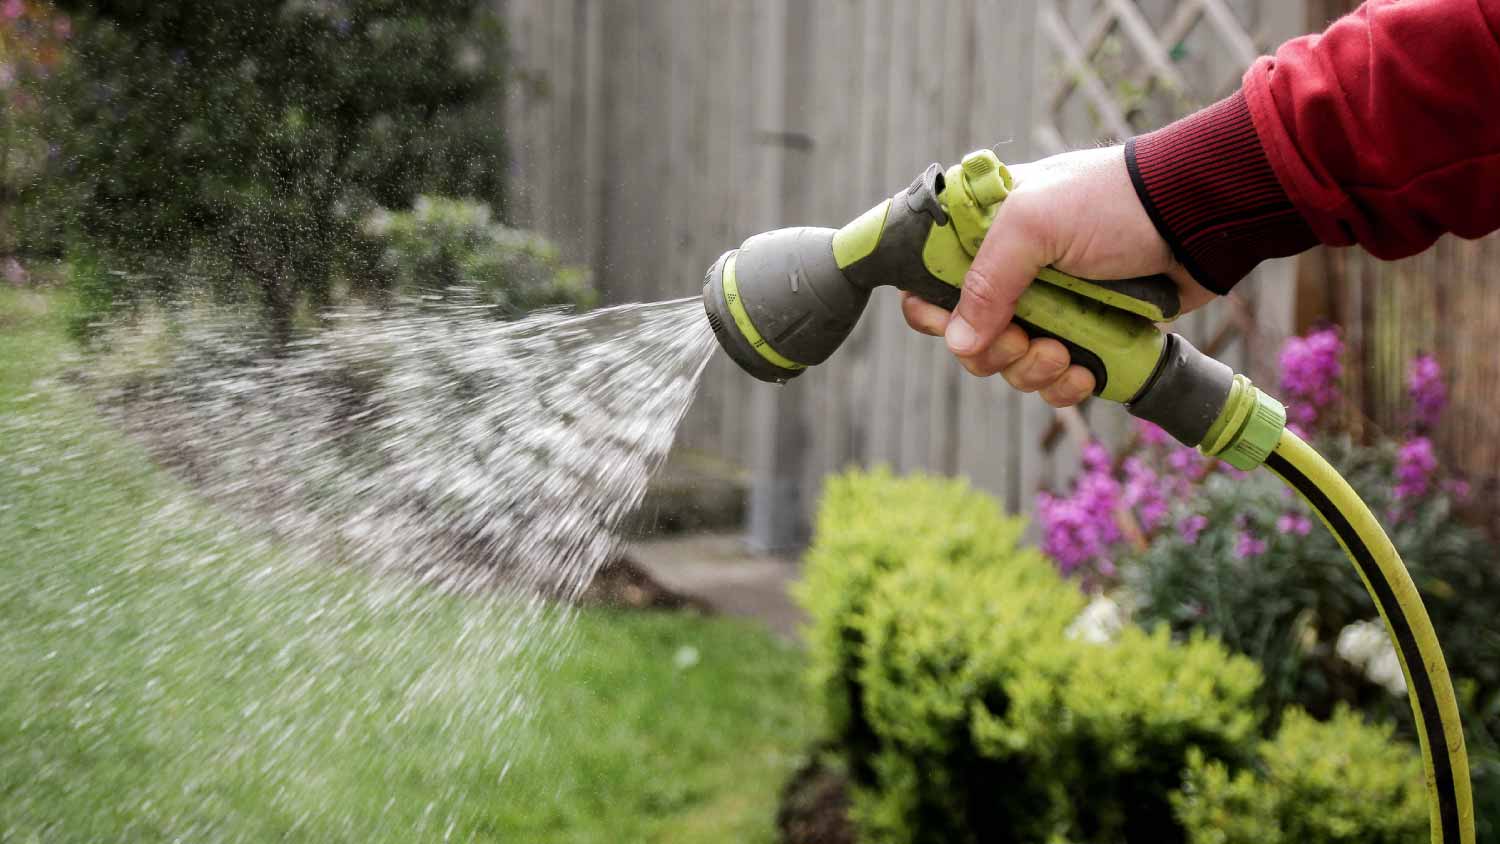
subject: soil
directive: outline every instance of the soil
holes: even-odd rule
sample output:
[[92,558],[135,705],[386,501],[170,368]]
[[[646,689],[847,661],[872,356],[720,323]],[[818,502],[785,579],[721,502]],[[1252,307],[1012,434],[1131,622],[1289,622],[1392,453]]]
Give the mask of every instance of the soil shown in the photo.
[[850,803],[847,780],[843,773],[824,762],[816,755],[793,775],[783,790],[777,817],[780,844],[856,844],[855,830],[848,813]]
[[712,612],[709,604],[701,599],[672,590],[651,576],[644,567],[628,556],[622,556],[599,571],[579,599],[580,604],[618,608],[664,610],[688,610],[706,613]]

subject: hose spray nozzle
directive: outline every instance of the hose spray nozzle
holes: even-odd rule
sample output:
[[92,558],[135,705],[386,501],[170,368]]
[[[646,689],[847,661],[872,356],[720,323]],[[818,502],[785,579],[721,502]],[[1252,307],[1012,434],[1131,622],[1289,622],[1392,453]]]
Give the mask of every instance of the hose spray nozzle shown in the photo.
[[[705,277],[703,296],[708,319],[724,351],[743,369],[761,380],[783,382],[826,360],[851,333],[876,286],[891,285],[951,310],[957,303],[965,274],[1014,182],[990,149],[975,151],[948,169],[933,163],[907,187],[840,228],[786,228],[755,235],[714,263]],[[1274,442],[1285,420],[1278,404],[1177,334],[1164,334],[1156,325],[1177,317],[1180,307],[1175,284],[1161,275],[1104,282],[1079,278],[1047,267],[1017,302],[1015,319],[1032,337],[1049,336],[1065,344],[1074,363],[1087,367],[1095,378],[1095,395],[1126,405],[1133,414],[1158,424],[1181,441],[1238,463],[1249,459],[1236,444],[1245,440]],[[1256,413],[1239,413],[1245,400],[1264,408]],[[1244,424],[1224,431],[1234,419]]]

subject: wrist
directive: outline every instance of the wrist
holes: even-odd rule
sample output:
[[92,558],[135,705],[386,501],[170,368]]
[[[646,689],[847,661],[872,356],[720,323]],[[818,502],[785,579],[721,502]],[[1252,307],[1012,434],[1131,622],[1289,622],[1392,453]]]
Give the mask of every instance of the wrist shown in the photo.
[[1133,138],[1125,146],[1126,164],[1134,189],[1149,217],[1181,265],[1204,287],[1223,295],[1264,259],[1300,253],[1318,242],[1307,223],[1292,204],[1265,155],[1242,93],[1238,93],[1157,131]]

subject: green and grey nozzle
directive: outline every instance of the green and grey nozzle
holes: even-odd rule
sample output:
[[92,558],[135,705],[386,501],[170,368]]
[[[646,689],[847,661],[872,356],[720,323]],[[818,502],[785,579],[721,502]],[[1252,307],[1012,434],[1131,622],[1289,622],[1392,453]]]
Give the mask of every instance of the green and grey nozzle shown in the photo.
[[[891,285],[950,309],[957,303],[965,274],[1012,185],[1010,175],[991,150],[979,150],[946,170],[933,163],[906,188],[841,228],[786,228],[755,235],[717,260],[705,275],[703,297],[708,320],[722,348],[742,369],[762,381],[783,382],[824,361],[849,337],[876,286]],[[1095,377],[1095,395],[1126,405],[1134,415],[1156,423],[1184,443],[1246,470],[1262,463],[1286,424],[1283,407],[1219,361],[1198,351],[1180,335],[1163,333],[1156,324],[1176,318],[1180,308],[1174,283],[1161,276],[1109,281],[1080,279],[1049,267],[1043,269],[1018,302],[1015,319],[1033,337],[1053,337],[1066,345],[1074,362],[1087,367]]]

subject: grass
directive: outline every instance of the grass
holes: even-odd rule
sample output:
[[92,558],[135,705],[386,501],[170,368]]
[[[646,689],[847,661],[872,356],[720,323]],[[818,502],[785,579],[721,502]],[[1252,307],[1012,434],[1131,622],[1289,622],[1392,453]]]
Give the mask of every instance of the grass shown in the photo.
[[580,611],[569,628],[570,648],[538,670],[529,721],[507,709],[515,673],[494,656],[508,617],[486,599],[443,596],[326,565],[301,563],[274,543],[238,527],[163,472],[56,381],[71,351],[57,295],[0,289],[0,841],[300,840],[305,841],[707,842],[771,840],[776,793],[805,745],[809,731],[798,687],[801,653],[747,623],[687,615]]

